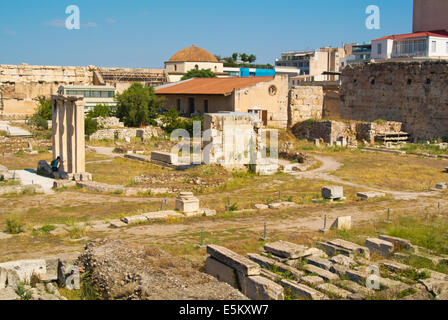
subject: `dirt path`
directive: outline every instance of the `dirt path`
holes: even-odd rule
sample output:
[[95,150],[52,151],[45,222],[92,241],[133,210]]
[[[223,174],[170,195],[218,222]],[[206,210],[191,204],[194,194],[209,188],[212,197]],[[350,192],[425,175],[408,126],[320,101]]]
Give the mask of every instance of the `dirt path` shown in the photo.
[[405,192],[385,190],[379,189],[364,185],[353,183],[342,179],[333,175],[329,174],[329,172],[333,172],[339,169],[343,165],[330,157],[316,156],[315,154],[314,157],[322,163],[321,167],[317,169],[306,172],[301,172],[291,173],[299,179],[319,179],[327,181],[346,185],[360,189],[359,192],[366,191],[375,191],[380,192],[391,195],[396,199],[405,200],[409,200],[416,199],[420,197],[427,197],[434,196],[436,192]]

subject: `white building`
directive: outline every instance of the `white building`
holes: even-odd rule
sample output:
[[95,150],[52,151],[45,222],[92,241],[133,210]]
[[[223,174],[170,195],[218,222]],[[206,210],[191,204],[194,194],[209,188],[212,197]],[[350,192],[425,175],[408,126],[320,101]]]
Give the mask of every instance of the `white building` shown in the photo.
[[105,105],[113,108],[117,106],[117,103],[114,98],[115,97],[116,89],[115,87],[107,86],[63,86],[59,87],[58,92],[59,95],[83,96],[85,104],[85,112],[87,112],[94,109],[95,106],[100,105]]
[[420,32],[408,34],[387,36],[372,41],[372,58],[376,60],[384,60],[396,58],[439,58],[448,59],[448,32],[443,30],[438,31],[426,32]]

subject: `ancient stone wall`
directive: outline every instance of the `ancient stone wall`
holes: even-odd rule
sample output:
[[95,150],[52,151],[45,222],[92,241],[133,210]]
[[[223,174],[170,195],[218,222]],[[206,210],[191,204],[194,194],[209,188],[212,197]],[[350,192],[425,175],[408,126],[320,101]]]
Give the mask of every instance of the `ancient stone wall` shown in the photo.
[[423,139],[448,136],[448,93],[446,89],[448,85],[448,61],[426,61],[422,62],[394,62],[372,63],[347,66],[343,71],[342,77],[341,100],[341,118],[365,121],[374,121],[379,119],[402,122],[404,131],[410,133],[413,138],[419,138]]
[[288,122],[289,128],[299,122],[309,119],[313,119],[317,120],[322,119],[324,102],[324,94],[322,86],[297,86],[290,90],[289,95]]
[[132,138],[140,138],[144,140],[149,139],[153,137],[160,137],[164,134],[161,128],[157,127],[149,126],[144,128],[115,128],[103,129],[99,130],[93,134],[88,138],[91,140],[123,140],[127,138],[131,139]]
[[24,65],[0,65],[0,116],[7,118],[23,118],[34,113],[37,103],[37,97],[42,96],[49,98],[52,94],[56,94],[58,89],[62,85],[91,85],[93,81],[93,69],[96,67],[75,67],[53,66],[31,66],[23,64]]

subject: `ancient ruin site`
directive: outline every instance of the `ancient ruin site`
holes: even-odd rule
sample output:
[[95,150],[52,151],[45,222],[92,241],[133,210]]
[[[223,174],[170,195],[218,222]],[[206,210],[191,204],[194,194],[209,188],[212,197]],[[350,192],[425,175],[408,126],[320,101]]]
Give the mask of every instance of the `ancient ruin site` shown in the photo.
[[[0,300],[76,300],[239,301],[294,300],[295,306],[304,300],[448,300],[448,24],[434,12],[448,11],[445,1],[414,1],[414,33],[382,37],[363,44],[344,44],[342,48],[325,47],[315,51],[283,52],[273,66],[255,64],[256,55],[238,54],[225,58],[194,45],[170,54],[162,68],[76,67],[16,64],[0,64]],[[433,51],[443,45],[447,51]]]

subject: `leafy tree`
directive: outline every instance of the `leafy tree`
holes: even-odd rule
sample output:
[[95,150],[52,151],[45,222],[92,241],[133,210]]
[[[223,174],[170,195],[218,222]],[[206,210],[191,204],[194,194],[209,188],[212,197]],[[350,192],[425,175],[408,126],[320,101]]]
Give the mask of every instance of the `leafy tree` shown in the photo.
[[47,99],[43,96],[39,96],[38,99],[38,105],[36,114],[46,120],[51,120],[52,118],[52,105],[51,101]]
[[232,54],[232,58],[234,62],[235,61],[238,59],[239,53],[236,52]]
[[161,108],[163,103],[163,100],[155,95],[153,87],[145,87],[140,83],[135,83],[122,93],[115,96],[118,103],[116,114],[125,125],[129,127],[138,127],[151,124],[152,125],[156,125],[155,120],[158,116],[157,110]]
[[240,53],[240,57],[243,62],[248,62],[248,55],[246,53],[242,53],[241,55]]
[[216,59],[219,61],[223,60],[222,59],[222,56],[217,54],[215,54]]
[[248,56],[248,62],[250,63],[254,63],[256,60],[257,59],[255,55],[252,54]]
[[172,108],[171,109],[161,116],[162,127],[166,132],[170,133],[176,129],[180,128],[182,125],[182,121],[177,112],[176,109]]
[[93,110],[91,110],[87,113],[86,117],[93,118],[103,117],[104,118],[111,117],[113,114],[113,112],[110,106],[99,104],[100,105],[96,105]]
[[85,134],[88,136],[92,135],[94,133],[99,130],[98,123],[97,121],[92,118],[88,117],[86,117],[85,120]]
[[181,81],[182,80],[187,80],[193,78],[216,78],[216,74],[209,69],[203,69],[199,70],[193,69],[189,71],[182,77]]

